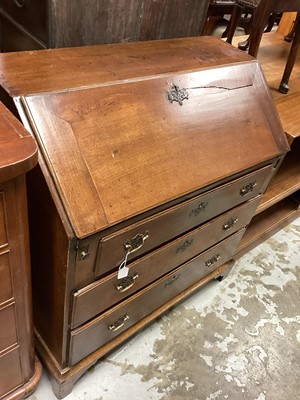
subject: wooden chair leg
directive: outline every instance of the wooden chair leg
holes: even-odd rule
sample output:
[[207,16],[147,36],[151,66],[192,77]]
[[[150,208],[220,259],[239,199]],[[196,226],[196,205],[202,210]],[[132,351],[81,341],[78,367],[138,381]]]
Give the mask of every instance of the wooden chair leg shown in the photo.
[[252,27],[249,46],[249,54],[255,57],[257,57],[259,47],[262,36],[264,30],[267,25],[268,21],[271,11],[271,1],[260,1],[260,2],[254,11],[253,18]]
[[295,34],[291,47],[287,62],[279,88],[280,92],[285,94],[288,92],[289,88],[288,83],[297,55],[297,53],[300,41],[300,19],[298,19],[295,28]]
[[295,34],[295,28],[297,24],[300,14],[298,11],[296,19],[293,24],[291,31],[285,36],[284,35],[284,40],[288,42],[292,42],[293,39]]
[[236,5],[233,10],[233,12],[230,19],[229,24],[227,40],[226,41],[231,44],[236,29],[240,18],[243,10],[243,8],[237,5]]

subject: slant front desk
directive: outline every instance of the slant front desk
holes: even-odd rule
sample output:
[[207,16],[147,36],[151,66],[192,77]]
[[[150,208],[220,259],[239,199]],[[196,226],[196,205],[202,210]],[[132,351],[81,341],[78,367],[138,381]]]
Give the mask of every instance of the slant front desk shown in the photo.
[[6,54],[0,54],[2,91],[13,100],[24,123],[37,140],[40,152],[39,166],[31,174],[28,182],[32,252],[34,318],[39,352],[51,373],[55,395],[62,397],[70,392],[74,383],[88,367],[177,302],[197,289],[210,279],[224,275],[247,226],[253,216],[263,194],[289,147],[258,61],[212,36],[173,40]]

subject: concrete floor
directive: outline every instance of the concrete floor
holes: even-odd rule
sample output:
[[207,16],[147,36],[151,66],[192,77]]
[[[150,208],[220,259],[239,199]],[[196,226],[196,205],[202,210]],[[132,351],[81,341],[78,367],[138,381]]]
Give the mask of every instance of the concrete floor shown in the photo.
[[[99,362],[76,383],[72,392],[65,400],[180,400],[184,399],[197,400],[243,400],[300,400],[300,306],[300,217],[284,229],[237,261],[231,273],[226,280],[220,283],[216,281],[210,282],[197,293],[170,311],[115,352]],[[45,372],[36,391],[29,400],[56,400]]]

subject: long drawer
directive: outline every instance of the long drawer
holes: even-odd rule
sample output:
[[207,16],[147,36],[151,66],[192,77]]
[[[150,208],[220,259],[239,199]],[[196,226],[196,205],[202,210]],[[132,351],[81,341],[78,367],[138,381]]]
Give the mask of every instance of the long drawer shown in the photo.
[[97,282],[77,291],[74,296],[72,320],[72,327],[76,327],[135,292],[166,273],[194,257],[248,224],[257,207],[261,197],[259,196],[242,205],[235,208],[181,237],[135,261],[129,265],[129,275],[125,278],[118,280],[115,272]]
[[141,255],[172,239],[235,206],[236,206],[260,194],[266,180],[269,176],[272,169],[271,164],[259,170],[242,177],[183,203],[130,226],[110,235],[104,237],[100,240],[97,258],[95,268],[95,275],[102,275],[107,272],[111,271],[119,265],[127,252],[129,253],[129,260]]
[[244,228],[230,237],[161,278],[152,284],[88,323],[76,329],[71,332],[70,349],[70,364],[73,365],[88,355],[146,316],[160,306],[199,280],[230,259],[244,232]]

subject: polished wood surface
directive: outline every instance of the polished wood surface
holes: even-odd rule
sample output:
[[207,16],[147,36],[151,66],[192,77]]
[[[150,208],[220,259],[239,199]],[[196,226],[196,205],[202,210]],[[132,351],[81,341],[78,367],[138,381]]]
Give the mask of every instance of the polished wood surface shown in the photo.
[[225,46],[217,37],[199,37],[161,41],[153,41],[101,46],[88,46],[80,48],[57,49],[14,53],[0,53],[0,64],[1,70],[0,81],[1,85],[10,96],[14,97],[65,89],[97,85],[107,85],[127,79],[131,80],[141,78],[146,75],[150,77],[168,73],[169,74],[175,73],[179,70],[184,71],[205,69],[214,66],[245,61],[249,61],[252,57],[243,53],[238,53],[229,45]]
[[[172,298],[198,281],[210,272],[219,267],[226,260],[230,259],[231,255],[245,230],[240,230],[227,241],[226,247],[222,249],[222,244],[217,245],[164,276],[142,290],[93,320],[72,331],[70,342],[70,364],[73,365],[92,352],[114,338],[140,320],[168,301]],[[207,264],[210,259],[219,256],[219,258],[210,266]],[[122,321],[124,314],[126,317],[124,323]],[[118,321],[121,316],[121,322]]]
[[23,125],[7,110],[7,108],[0,104],[0,133],[1,137],[0,150],[0,181],[5,181],[14,178],[14,177],[26,172],[32,168],[37,162],[37,147],[30,134],[25,130]]
[[[259,49],[258,59],[261,64],[265,76],[281,120],[284,129],[291,144],[300,134],[300,115],[299,111],[300,93],[300,54],[299,54],[293,70],[293,73],[290,79],[291,88],[288,94],[284,95],[280,93],[277,89],[281,79],[282,73],[291,44],[283,40],[283,36],[276,32],[264,33]],[[234,38],[233,44],[236,45],[244,36]]]
[[[123,282],[117,279],[118,272],[115,272],[97,283],[78,291],[75,295],[74,304],[74,311],[72,321],[72,327],[76,327],[96,315],[104,311],[112,305],[124,299],[150,283],[157,278],[167,273],[172,269],[174,265],[179,265],[194,257],[213,245],[231,235],[233,231],[238,230],[249,224],[250,221],[254,214],[260,199],[258,195],[258,197],[232,210],[227,212],[207,223],[175,240],[143,257],[130,264],[129,269],[129,275],[134,276],[138,276],[132,290],[121,292],[115,288]],[[236,221],[233,228],[224,229],[230,220]],[[101,293],[107,293],[107,296],[101,296]]]
[[298,140],[292,147],[292,151],[288,154],[280,167],[280,170],[270,184],[267,191],[264,195],[260,204],[258,208],[257,213],[261,212],[300,189],[300,164],[299,160],[300,154],[300,143]]
[[[219,68],[217,75],[212,70],[140,80],[132,82],[44,95],[26,96],[24,103],[34,124],[33,129],[59,192],[72,225],[77,237],[82,238],[129,218],[234,174],[275,157],[279,152],[284,153],[288,148],[275,110],[270,103],[267,110],[264,105],[269,95],[255,62]],[[174,85],[187,90],[190,96],[181,106],[168,100],[167,95]],[[215,142],[222,148],[221,154],[215,155]],[[60,162],[66,152],[71,156],[64,163]],[[231,121],[230,126],[223,126],[224,118]],[[209,133],[203,130],[202,125],[209,125]],[[75,184],[81,188],[74,197]],[[256,141],[256,134],[259,130],[261,141]],[[245,120],[252,128],[245,130]],[[114,183],[118,182],[117,194]],[[156,168],[161,163],[165,168]],[[248,152],[247,157],[239,156]],[[222,125],[222,135],[218,133]],[[134,197],[129,195],[134,189]],[[212,154],[215,160],[211,165]],[[248,151],[250,142],[252,151]],[[235,80],[230,79],[235,73]],[[198,157],[200,150],[203,157]],[[185,131],[188,136],[183,139]]]
[[[225,185],[222,185],[215,189],[207,192],[177,206],[171,207],[164,211],[125,228],[106,236],[102,237],[99,244],[99,252],[95,261],[95,274],[100,276],[116,268],[125,257],[124,246],[125,242],[139,234],[149,232],[148,236],[143,245],[138,251],[138,255],[140,256],[193,228],[224,212],[229,209],[242,203],[264,192],[265,188],[265,183],[269,178],[272,171],[272,167],[268,166],[246,175]],[[252,191],[244,196],[239,195],[242,188],[250,184],[254,181],[256,184]],[[135,252],[128,255],[128,261],[132,260],[135,256]]]
[[[0,78],[3,92],[14,100],[23,122],[37,139],[40,151],[39,167],[28,176],[30,224],[31,228],[35,325],[39,348],[55,379],[54,388],[59,396],[67,395],[75,381],[92,362],[150,321],[157,309],[161,312],[176,299],[181,299],[181,290],[185,295],[206,280],[205,274],[216,277],[204,268],[191,267],[193,272],[181,275],[182,282],[177,288],[173,272],[193,257],[204,260],[213,265],[230,262],[235,247],[227,245],[221,259],[212,251],[217,242],[228,236],[226,231],[233,235],[242,233],[255,211],[258,199],[249,200],[264,191],[289,147],[265,81],[256,60],[216,38],[189,38],[174,40],[13,54],[0,54],[0,63],[6,66]],[[82,297],[83,312],[74,302],[74,293],[88,293],[88,287],[116,272],[120,255],[110,263],[110,254],[115,252],[119,236],[124,257],[128,249],[122,240],[137,242],[134,255],[128,262],[129,267],[143,264],[136,235],[147,232],[151,238],[153,226],[146,224],[173,210],[194,203],[186,219],[193,218],[198,211],[199,201],[216,192],[225,194],[216,198],[213,209],[196,224],[165,219],[160,230],[173,232],[150,246],[143,256],[162,266],[162,276],[154,270],[149,279],[135,292],[115,303],[107,286],[101,296],[112,299],[102,307],[94,296],[86,300]],[[107,334],[106,318],[118,319],[117,311],[125,311],[127,304],[136,316],[117,340]],[[177,95],[179,87],[187,90],[181,105],[167,98],[172,89]],[[210,221],[202,247],[198,243],[203,221]],[[195,250],[188,250],[191,229],[195,229]],[[81,332],[93,332],[88,348]],[[101,252],[106,238],[111,240],[103,260]],[[95,318],[93,329],[87,331],[85,325],[90,318]],[[180,230],[172,229],[175,224],[183,225]],[[139,225],[143,227],[142,233],[133,229]],[[173,287],[169,294],[162,287]],[[75,308],[74,318],[72,330],[72,312]],[[181,248],[187,255],[180,256]]]
[[[261,64],[264,73],[289,142],[291,146],[291,150],[281,165],[276,175],[272,181],[257,210],[259,214],[251,223],[243,239],[238,251],[238,255],[244,254],[257,244],[281,228],[290,221],[300,215],[297,204],[288,197],[300,189],[300,158],[299,153],[300,149],[299,145],[300,133],[300,115],[299,111],[300,97],[300,71],[299,54],[290,79],[291,89],[287,94],[282,94],[277,89],[281,79],[282,73],[291,44],[283,40],[283,36],[277,32],[271,32],[263,35],[258,54],[258,59]],[[236,37],[233,42],[234,46],[239,41],[245,37]]]
[[0,283],[0,322],[1,326],[0,343],[0,397],[7,400],[14,399],[22,399],[30,393],[36,386],[41,374],[41,368],[36,368],[33,335],[30,262],[28,237],[27,204],[25,180],[25,173],[37,163],[37,147],[35,141],[25,130],[21,123],[12,116],[4,106],[0,103],[0,152],[1,156],[0,167]]

